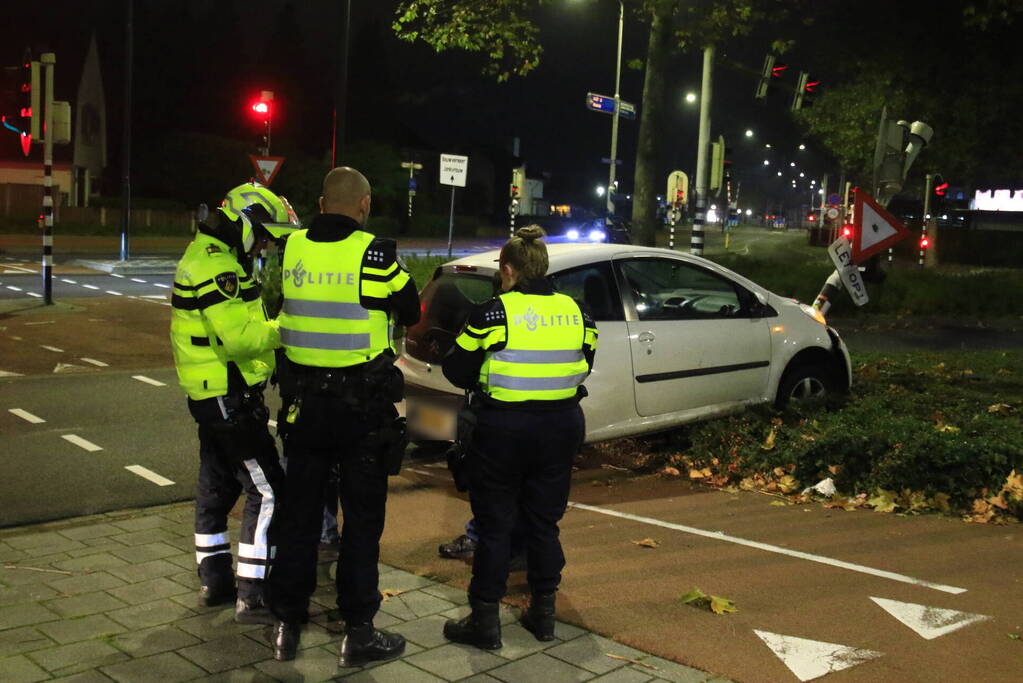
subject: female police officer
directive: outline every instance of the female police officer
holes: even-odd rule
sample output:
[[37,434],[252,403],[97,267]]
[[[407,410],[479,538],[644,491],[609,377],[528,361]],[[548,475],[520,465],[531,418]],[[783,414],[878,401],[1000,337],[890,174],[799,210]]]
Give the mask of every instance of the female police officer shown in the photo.
[[584,422],[578,399],[585,394],[581,385],[592,368],[598,333],[592,321],[569,296],[555,293],[545,277],[549,259],[540,226],[521,227],[500,251],[501,294],[472,313],[443,365],[444,374],[454,385],[481,393],[475,433],[469,456],[470,499],[479,535],[469,592],[471,615],[445,623],[444,636],[450,640],[493,650],[502,647],[498,608],[505,591],[509,571],[510,535],[519,514],[525,526],[528,563],[527,578],[533,597],[521,623],[540,641],[553,640],[555,595],[565,562],[557,526],[566,509],[573,459],[584,439]]

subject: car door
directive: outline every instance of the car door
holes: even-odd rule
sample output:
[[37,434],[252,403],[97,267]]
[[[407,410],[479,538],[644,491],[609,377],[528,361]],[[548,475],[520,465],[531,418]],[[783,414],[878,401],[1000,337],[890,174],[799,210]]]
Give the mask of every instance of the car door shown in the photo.
[[585,414],[588,434],[597,434],[599,438],[607,438],[608,428],[636,417],[632,402],[620,400],[622,387],[627,387],[632,381],[631,356],[622,302],[610,261],[602,261],[554,273],[550,278],[555,291],[568,295],[585,306],[596,324],[599,337],[593,372],[584,383],[590,397],[580,402]]
[[770,357],[770,335],[768,325],[762,317],[752,315],[754,296],[735,282],[709,269],[682,259],[655,257],[629,257],[615,262],[625,304],[627,331],[633,368],[636,411],[646,417],[682,411],[695,415],[718,411],[728,406],[759,399],[763,396],[768,376]]

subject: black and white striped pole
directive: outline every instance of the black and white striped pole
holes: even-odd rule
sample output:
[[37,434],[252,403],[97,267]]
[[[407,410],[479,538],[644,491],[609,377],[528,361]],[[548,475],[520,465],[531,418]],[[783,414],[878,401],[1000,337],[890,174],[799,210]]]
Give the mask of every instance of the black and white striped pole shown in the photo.
[[413,214],[413,199],[416,194],[417,187],[414,176],[415,172],[423,168],[422,164],[411,161],[401,162],[400,166],[409,171],[408,190],[408,218],[411,219]]
[[700,107],[700,120],[698,142],[698,153],[695,186],[695,208],[690,250],[693,255],[702,255],[704,244],[704,227],[706,215],[708,188],[708,170],[707,155],[710,144],[710,109],[712,90],[712,68],[714,56],[714,46],[705,47],[703,58],[703,76]]
[[43,72],[44,87],[43,118],[44,155],[43,164],[43,193],[42,204],[44,221],[42,243],[42,267],[44,304],[49,305],[53,304],[52,289],[52,268],[54,211],[53,180],[52,176],[54,131],[53,123],[54,75],[55,53],[43,53],[40,58]]

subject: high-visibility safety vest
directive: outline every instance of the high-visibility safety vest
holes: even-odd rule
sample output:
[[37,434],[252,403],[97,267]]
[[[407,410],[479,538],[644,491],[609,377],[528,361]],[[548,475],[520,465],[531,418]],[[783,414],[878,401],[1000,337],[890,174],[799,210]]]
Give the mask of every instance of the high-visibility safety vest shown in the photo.
[[315,242],[308,239],[307,230],[300,230],[288,237],[282,268],[283,307],[279,317],[282,342],[288,359],[302,365],[318,367],[347,367],[369,361],[389,347],[389,316],[383,311],[366,309],[360,303],[360,294],[377,283],[363,282],[363,258],[374,238],[372,234],[356,229],[345,239],[333,242]]
[[495,352],[487,351],[480,372],[480,386],[494,399],[507,402],[517,402],[537,400],[559,400],[575,397],[578,387],[587,377],[589,369],[583,353],[586,331],[581,310],[573,299],[563,294],[535,295],[509,291],[498,297],[505,309],[507,336],[505,348]]
[[274,369],[274,350],[281,344],[276,324],[267,320],[260,296],[260,287],[243,269],[224,242],[203,233],[198,233],[178,263],[173,287],[170,335],[174,360],[180,384],[194,401],[226,395],[228,391],[228,362],[235,363],[248,387],[265,381]]

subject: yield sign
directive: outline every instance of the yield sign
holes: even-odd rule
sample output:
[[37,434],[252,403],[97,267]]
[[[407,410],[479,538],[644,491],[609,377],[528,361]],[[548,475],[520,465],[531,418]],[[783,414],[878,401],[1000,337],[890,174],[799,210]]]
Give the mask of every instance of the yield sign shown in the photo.
[[838,671],[847,669],[882,656],[880,652],[832,643],[817,641],[759,630],[753,631],[791,671],[802,681],[808,681]]
[[257,178],[263,185],[269,186],[280,169],[285,159],[284,157],[264,156],[249,155],[250,160],[255,170]]
[[861,263],[873,255],[892,246],[910,235],[908,229],[862,189],[857,189],[854,207],[854,232],[852,240],[852,258],[855,263]]

